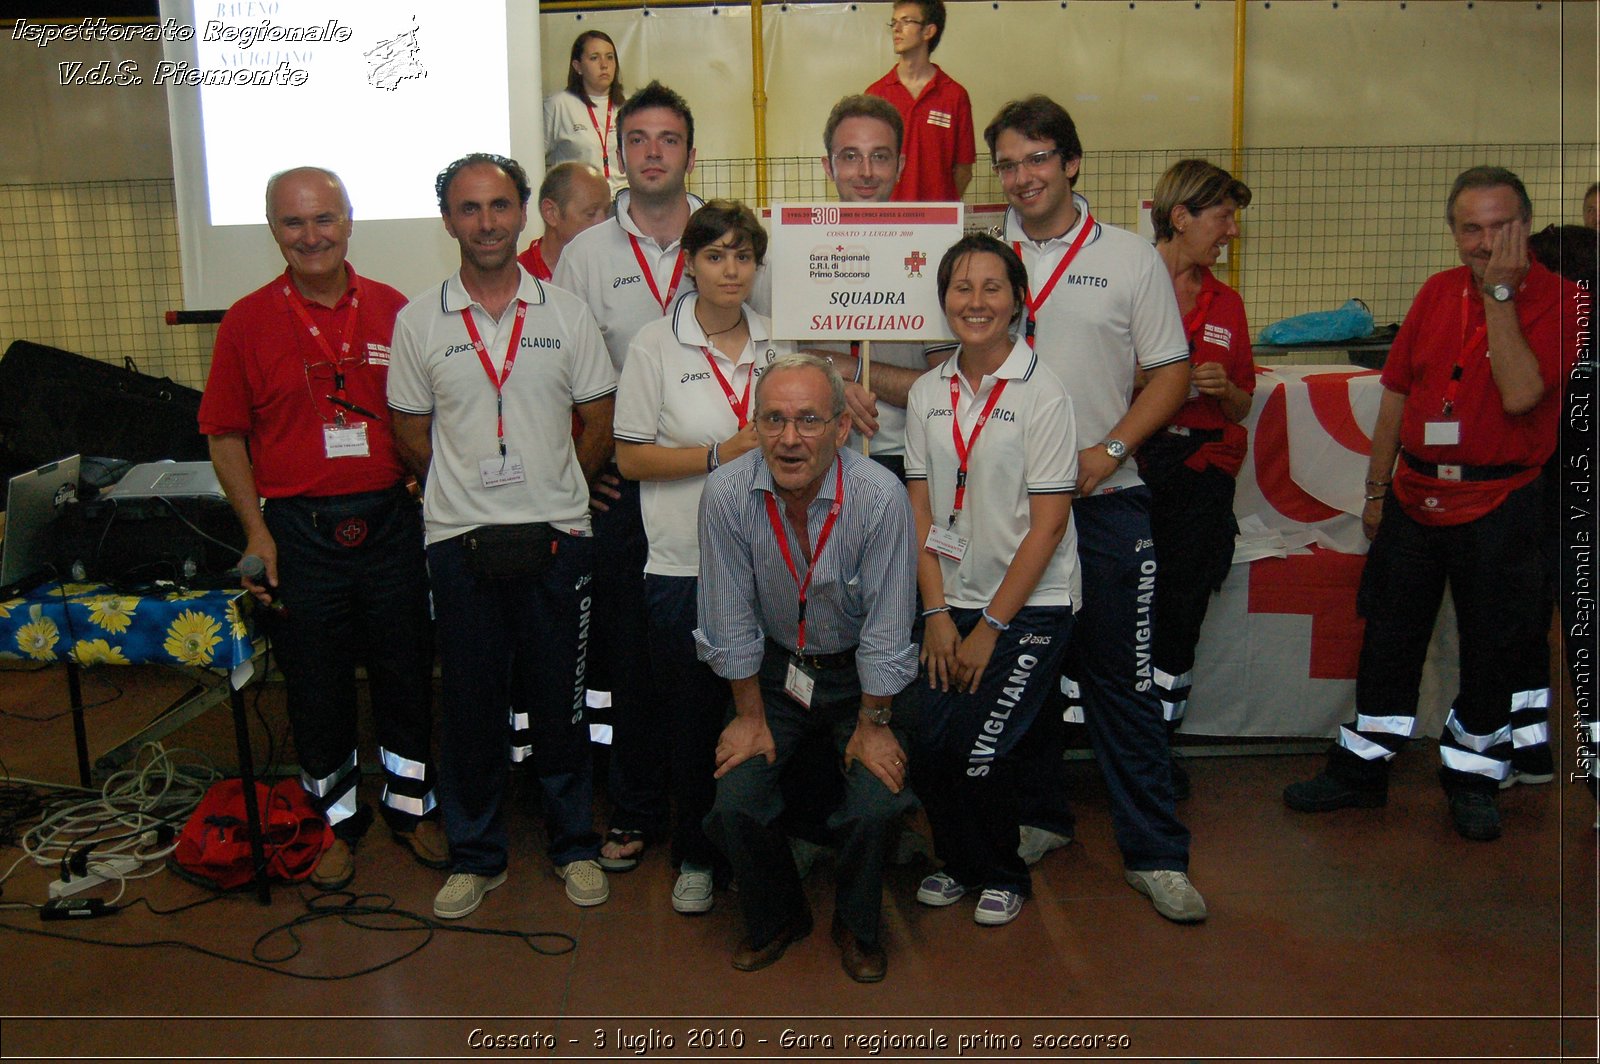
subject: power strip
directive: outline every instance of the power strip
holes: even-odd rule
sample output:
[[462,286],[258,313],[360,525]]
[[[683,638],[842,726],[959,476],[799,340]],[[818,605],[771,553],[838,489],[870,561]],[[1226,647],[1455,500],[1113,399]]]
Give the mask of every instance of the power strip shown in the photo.
[[49,883],[49,894],[51,899],[65,898],[105,883],[114,881],[139,870],[144,865],[139,859],[128,856],[110,856],[104,858],[92,860],[87,864],[87,875],[77,876],[68,881],[54,880]]

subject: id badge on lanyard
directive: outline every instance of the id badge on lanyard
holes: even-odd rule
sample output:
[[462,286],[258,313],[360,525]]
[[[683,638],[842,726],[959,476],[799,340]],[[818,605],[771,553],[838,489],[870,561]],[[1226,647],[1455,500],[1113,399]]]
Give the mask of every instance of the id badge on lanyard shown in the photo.
[[1482,324],[1469,335],[1468,320],[1470,305],[1470,286],[1463,286],[1461,301],[1461,345],[1445,389],[1440,417],[1424,422],[1424,446],[1458,446],[1461,442],[1461,425],[1454,411],[1460,384],[1464,374],[1464,364],[1486,336],[1487,323]]

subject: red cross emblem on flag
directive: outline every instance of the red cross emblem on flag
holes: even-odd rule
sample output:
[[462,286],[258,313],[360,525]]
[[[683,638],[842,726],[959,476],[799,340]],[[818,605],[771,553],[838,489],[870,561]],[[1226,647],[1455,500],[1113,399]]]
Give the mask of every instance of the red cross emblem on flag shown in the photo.
[[905,258],[904,263],[909,277],[921,277],[920,268],[927,263],[927,256],[919,251],[914,251]]

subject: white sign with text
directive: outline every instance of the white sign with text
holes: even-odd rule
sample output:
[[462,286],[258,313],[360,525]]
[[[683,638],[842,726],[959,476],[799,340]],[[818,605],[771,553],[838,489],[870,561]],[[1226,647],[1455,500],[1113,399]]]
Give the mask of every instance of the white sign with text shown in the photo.
[[951,337],[938,302],[935,273],[942,254],[963,235],[962,205],[950,203],[832,203],[824,204],[777,204],[771,209],[769,265],[771,280],[774,335],[782,339],[911,340],[935,341]]

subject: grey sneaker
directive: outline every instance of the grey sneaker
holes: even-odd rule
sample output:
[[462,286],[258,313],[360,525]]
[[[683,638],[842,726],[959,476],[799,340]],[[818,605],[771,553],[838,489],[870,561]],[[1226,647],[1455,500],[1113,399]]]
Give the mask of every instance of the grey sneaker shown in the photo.
[[576,905],[583,907],[600,905],[609,899],[609,888],[606,875],[595,860],[579,860],[557,868],[557,873],[565,882],[567,897]]
[[675,911],[685,914],[698,914],[710,911],[714,903],[712,870],[685,863],[681,868],[672,893],[672,904]]
[[987,926],[1001,926],[1009,923],[1019,915],[1025,899],[1022,895],[1009,891],[990,888],[982,892],[974,912],[974,920],[977,924]]
[[1017,853],[1029,867],[1039,862],[1046,853],[1070,844],[1072,840],[1071,835],[1063,835],[1030,825],[1024,825],[1019,828],[1020,841]]
[[491,877],[468,873],[456,873],[449,876],[445,884],[437,894],[434,901],[434,915],[441,919],[458,919],[468,916],[478,908],[487,892],[497,888],[507,880],[506,871]]
[[940,871],[929,875],[922,880],[915,898],[919,903],[934,907],[943,907],[953,904],[965,895],[967,889],[947,873]]
[[1160,914],[1172,921],[1183,923],[1196,923],[1206,919],[1207,911],[1203,899],[1184,872],[1173,870],[1151,870],[1147,871],[1125,870],[1125,879],[1134,889],[1147,896]]

